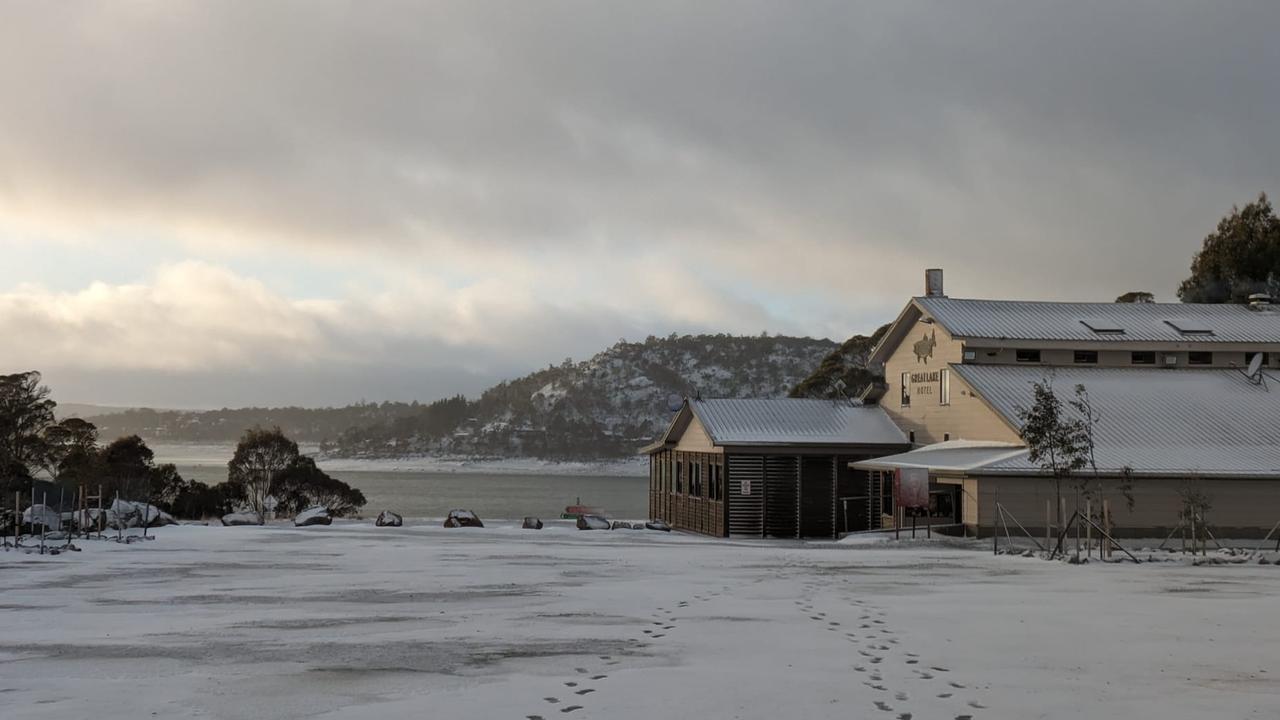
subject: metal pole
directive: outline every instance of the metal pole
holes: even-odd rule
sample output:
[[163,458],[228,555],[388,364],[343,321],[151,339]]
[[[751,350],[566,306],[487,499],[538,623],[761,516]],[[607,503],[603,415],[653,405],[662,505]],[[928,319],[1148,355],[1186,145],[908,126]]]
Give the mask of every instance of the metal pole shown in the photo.
[[[41,524],[40,554],[44,555],[45,549],[45,543],[47,528],[47,523],[42,521]],[[46,513],[48,512],[47,503],[47,490],[42,493],[42,506]],[[33,523],[35,518],[34,508],[33,507],[32,517]]]

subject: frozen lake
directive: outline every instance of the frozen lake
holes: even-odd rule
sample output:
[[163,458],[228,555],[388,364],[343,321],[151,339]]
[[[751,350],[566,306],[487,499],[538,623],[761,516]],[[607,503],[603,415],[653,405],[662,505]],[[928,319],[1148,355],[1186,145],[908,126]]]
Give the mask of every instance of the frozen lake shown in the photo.
[[1280,685],[1274,665],[1280,625],[1270,620],[1280,588],[1280,567],[1258,564],[1204,567],[1175,564],[1070,566],[1014,556],[993,557],[979,544],[730,542],[643,531],[520,530],[514,527],[450,530],[424,525],[382,530],[364,523],[326,527],[162,527],[156,540],[128,545],[85,540],[84,551],[53,557],[0,552],[5,588],[0,613],[0,715],[10,720],[82,718],[378,718],[393,717],[558,718],[1080,718],[1273,718],[1280,712]]
[[[582,503],[605,510],[611,518],[646,519],[648,476],[620,474],[592,474],[590,466],[571,465],[566,472],[544,469],[532,473],[517,465],[490,469],[467,467],[429,470],[440,462],[423,467],[406,461],[334,461],[321,461],[319,465],[330,474],[361,490],[369,501],[361,513],[372,517],[385,508],[407,517],[443,518],[451,508],[471,509],[482,518],[520,518],[530,515],[546,519],[558,517],[565,506],[581,498]],[[226,465],[234,453],[234,446],[153,444],[157,462],[174,463],[183,477],[213,484],[227,480]],[[634,474],[641,465],[622,468]]]

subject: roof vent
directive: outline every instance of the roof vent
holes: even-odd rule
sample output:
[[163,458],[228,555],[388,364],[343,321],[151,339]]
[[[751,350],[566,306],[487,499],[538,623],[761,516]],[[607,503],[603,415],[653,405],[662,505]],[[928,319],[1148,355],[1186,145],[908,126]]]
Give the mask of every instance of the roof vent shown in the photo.
[[943,270],[939,268],[934,268],[925,270],[925,295],[928,297],[945,297],[943,281]]
[[1271,309],[1271,303],[1272,299],[1270,295],[1266,293],[1255,293],[1248,296],[1250,309],[1259,312],[1269,312]]

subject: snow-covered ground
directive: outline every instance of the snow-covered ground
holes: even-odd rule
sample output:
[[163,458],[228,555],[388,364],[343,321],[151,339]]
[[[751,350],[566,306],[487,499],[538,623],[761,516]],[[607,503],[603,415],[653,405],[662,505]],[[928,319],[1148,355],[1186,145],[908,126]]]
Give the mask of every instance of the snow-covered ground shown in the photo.
[[0,718],[89,718],[682,718],[1272,718],[1280,714],[1280,624],[1274,621],[1280,566],[1254,564],[1193,567],[1179,563],[1071,566],[1024,557],[989,555],[986,544],[955,541],[816,543],[723,541],[646,531],[575,531],[562,524],[531,532],[509,524],[456,531],[425,525],[385,528],[339,522],[329,527],[169,527],[140,543],[81,542],[84,551],[54,557],[0,552]]

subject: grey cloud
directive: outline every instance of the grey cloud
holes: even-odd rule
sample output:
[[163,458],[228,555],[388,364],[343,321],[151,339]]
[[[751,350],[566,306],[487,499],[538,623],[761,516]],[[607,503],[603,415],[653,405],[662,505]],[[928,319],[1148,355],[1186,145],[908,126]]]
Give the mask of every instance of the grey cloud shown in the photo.
[[[572,354],[598,337],[658,331],[661,323],[839,334],[869,330],[918,288],[921,267],[945,265],[954,294],[1090,299],[1146,288],[1169,300],[1200,239],[1231,206],[1276,188],[1280,148],[1274,141],[1280,5],[1260,2],[1025,2],[779,3],[709,1],[694,3],[290,2],[139,5],[42,3],[7,7],[0,35],[0,220],[85,233],[114,222],[184,239],[194,253],[224,242],[248,253],[265,242],[323,252],[426,259],[429,271],[502,279],[515,272],[531,294],[552,294],[558,277],[590,277],[625,294],[605,307],[607,293],[582,293],[549,307],[581,305],[583,328],[560,337],[574,352],[542,345],[537,356]],[[660,273],[659,260],[680,267],[680,279],[723,273],[722,286],[704,290],[702,316],[680,316],[678,289],[663,296],[631,278],[636,272]],[[763,297],[802,298],[806,317],[779,317],[761,309]]]

